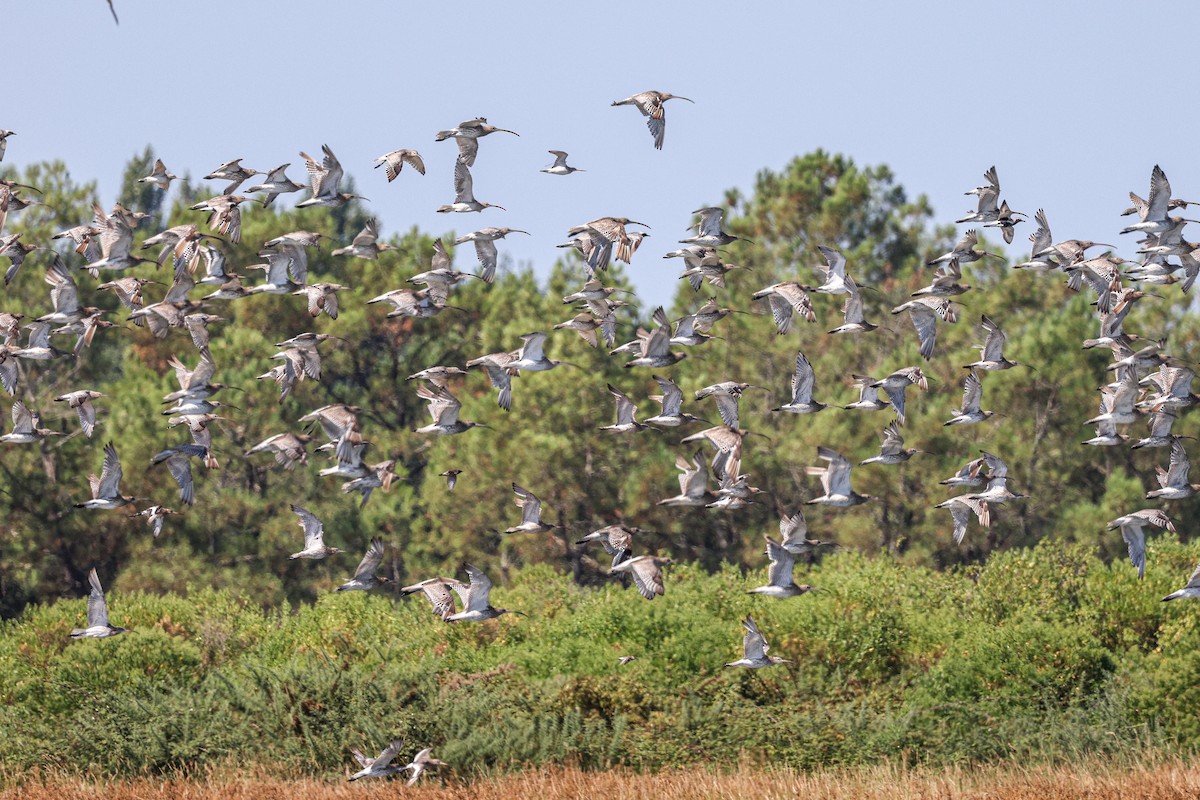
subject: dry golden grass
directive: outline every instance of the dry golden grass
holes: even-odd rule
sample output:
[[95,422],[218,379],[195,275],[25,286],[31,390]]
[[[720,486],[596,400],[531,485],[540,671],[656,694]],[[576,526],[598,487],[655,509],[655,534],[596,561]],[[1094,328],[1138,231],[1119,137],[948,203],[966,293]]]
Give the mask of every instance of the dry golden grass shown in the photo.
[[469,797],[473,800],[592,798],[619,800],[653,797],[657,800],[700,800],[706,798],[827,798],[831,800],[1060,800],[1082,798],[1093,800],[1191,800],[1200,797],[1200,763],[1176,761],[1118,768],[1094,761],[1071,766],[1024,769],[1011,765],[995,768],[953,768],[942,771],[881,767],[808,773],[747,767],[728,773],[712,773],[695,769],[649,775],[620,770],[595,774],[567,768],[535,770],[462,784],[428,784],[408,789],[400,781],[326,782],[309,779],[242,778],[214,775],[197,781],[136,780],[101,783],[36,779],[0,792],[0,798],[28,800],[99,799],[108,800],[313,800],[365,799],[401,796],[435,800]]

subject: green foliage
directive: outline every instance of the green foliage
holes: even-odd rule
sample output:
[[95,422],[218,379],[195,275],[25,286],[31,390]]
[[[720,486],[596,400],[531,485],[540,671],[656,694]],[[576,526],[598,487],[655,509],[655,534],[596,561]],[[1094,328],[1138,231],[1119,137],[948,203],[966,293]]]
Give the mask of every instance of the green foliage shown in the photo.
[[[756,578],[727,567],[712,575],[693,565],[670,568],[666,597],[649,603],[617,582],[589,589],[542,565],[519,568],[495,590],[497,602],[529,613],[482,624],[447,625],[434,618],[422,597],[326,593],[317,602],[279,614],[231,591],[206,589],[183,596],[110,592],[111,615],[136,631],[113,639],[72,642],[66,635],[84,616],[83,600],[35,606],[0,630],[0,759],[13,774],[38,765],[113,776],[200,769],[232,760],[282,774],[337,774],[348,762],[347,747],[373,748],[394,737],[436,748],[461,774],[565,761],[596,769],[618,764],[654,769],[724,759],[816,766],[871,763],[904,752],[909,760],[937,764],[1011,757],[1060,760],[1133,748],[1190,753],[1200,744],[1193,708],[1200,669],[1200,625],[1185,602],[1164,605],[1155,599],[1175,583],[1179,567],[1200,558],[1197,546],[1155,541],[1145,585],[1131,585],[1124,567],[1110,569],[1078,546],[1050,546],[998,554],[972,571],[941,573],[848,553],[829,557],[806,578],[827,590],[784,602],[745,594]],[[776,653],[796,663],[757,672],[722,667],[740,653],[740,617],[752,612]],[[1124,637],[1103,634],[1114,624],[1130,629]],[[638,658],[618,667],[620,655]]]

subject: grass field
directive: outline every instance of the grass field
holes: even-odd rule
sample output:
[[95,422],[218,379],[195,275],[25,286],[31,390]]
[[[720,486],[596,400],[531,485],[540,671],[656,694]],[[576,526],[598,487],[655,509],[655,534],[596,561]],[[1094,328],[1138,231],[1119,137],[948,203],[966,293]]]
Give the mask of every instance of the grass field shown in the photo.
[[992,800],[1055,800],[1071,798],[1094,800],[1189,800],[1200,797],[1200,764],[1177,761],[1118,767],[1092,760],[1066,767],[1021,768],[1016,766],[929,771],[887,767],[811,773],[753,768],[721,773],[697,770],[644,774],[618,770],[600,773],[566,769],[535,770],[469,783],[456,783],[450,775],[444,784],[432,782],[408,789],[401,781],[345,782],[214,776],[196,781],[137,780],[107,783],[37,780],[0,791],[0,799],[59,800],[66,798],[103,798],[107,800],[301,800],[406,796],[434,800],[469,797],[473,800],[507,800],[536,797],[540,800],[597,797],[613,800],[653,797],[659,800],[696,800],[700,798],[829,798],[837,800],[939,800],[943,798],[974,798]]

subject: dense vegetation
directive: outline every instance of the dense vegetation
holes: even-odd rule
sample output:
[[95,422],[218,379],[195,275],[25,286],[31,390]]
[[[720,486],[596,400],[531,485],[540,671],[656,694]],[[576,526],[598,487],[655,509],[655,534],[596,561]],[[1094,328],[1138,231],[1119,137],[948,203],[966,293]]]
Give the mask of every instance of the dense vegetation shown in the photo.
[[[1083,753],[1187,752],[1199,741],[1200,629],[1191,605],[1158,601],[1200,555],[1200,548],[1162,538],[1151,546],[1151,568],[1142,584],[1125,565],[1106,566],[1085,547],[1048,543],[992,556],[985,567],[939,572],[842,551],[814,568],[807,579],[828,590],[786,602],[745,595],[751,577],[729,566],[710,574],[693,565],[673,568],[666,597],[650,603],[621,586],[581,587],[545,565],[517,569],[496,599],[531,615],[478,625],[442,625],[422,599],[324,593],[315,604],[264,612],[253,598],[226,590],[196,589],[188,596],[111,593],[113,621],[139,632],[114,639],[71,643],[65,634],[83,617],[82,600],[38,606],[0,631],[0,762],[15,773],[31,767],[114,776],[226,764],[257,764],[269,773],[338,776],[348,763],[348,746],[371,749],[397,735],[416,747],[432,743],[460,776],[533,764],[572,762],[589,769],[617,765],[651,768],[716,761],[820,767],[897,759],[933,765],[975,760],[1069,760]],[[777,652],[796,664],[759,672],[722,668],[741,653],[738,619],[752,611]],[[639,656],[627,666],[616,665],[620,655]]]
[[[156,539],[122,513],[73,511],[112,438],[126,466],[125,490],[172,506],[176,489],[164,470],[141,471],[154,452],[187,439],[158,416],[160,396],[174,389],[169,357],[197,358],[182,332],[158,341],[142,328],[104,331],[78,362],[25,365],[20,395],[58,430],[76,430],[72,414],[49,398],[82,387],[105,392],[96,439],[75,436],[0,452],[0,611],[6,618],[0,649],[0,762],[134,773],[244,759],[320,775],[342,768],[349,744],[371,748],[397,734],[433,744],[458,770],[561,761],[653,767],[708,760],[718,751],[803,765],[870,762],[888,755],[938,762],[1148,746],[1189,749],[1200,740],[1194,709],[1200,666],[1192,608],[1158,601],[1187,578],[1200,551],[1166,538],[1152,542],[1145,582],[1121,558],[1125,546],[1103,523],[1137,507],[1165,451],[1081,447],[1108,354],[1077,349],[1097,327],[1087,296],[1070,294],[1060,277],[1016,273],[989,259],[970,266],[962,322],[941,328],[928,393],[910,392],[906,442],[929,452],[901,466],[855,469],[855,488],[878,499],[858,509],[810,511],[811,532],[843,546],[808,579],[830,591],[776,604],[746,597],[747,571],[763,569],[762,534],[817,490],[803,470],[827,444],[857,460],[872,454],[891,415],[828,410],[811,418],[770,414],[786,389],[798,347],[812,360],[822,401],[849,402],[848,373],[880,375],[920,361],[910,323],[887,312],[929,278],[922,262],[949,248],[954,232],[935,230],[925,200],[912,201],[884,167],[862,168],[843,157],[816,152],[758,177],[752,196],[726,195],[730,229],[754,241],[730,249],[730,260],[747,265],[723,290],[681,288],[673,310],[681,314],[714,295],[724,304],[751,311],[750,293],[782,279],[810,280],[818,243],[843,249],[880,331],[857,337],[829,337],[841,300],[816,297],[820,321],[781,338],[763,313],[730,316],[715,329],[720,336],[669,373],[686,390],[728,378],[773,387],[773,399],[751,392],[744,400],[745,466],[767,498],[737,514],[657,508],[656,500],[674,493],[678,432],[605,437],[594,430],[613,415],[606,381],[640,401],[655,388],[649,377],[564,331],[551,337],[548,354],[579,366],[520,377],[511,414],[498,410],[483,377],[471,375],[460,390],[465,417],[494,427],[430,441],[411,434],[426,414],[406,374],[517,346],[520,335],[571,317],[558,298],[583,280],[574,260],[557,264],[546,287],[527,269],[504,269],[493,286],[469,283],[453,294],[454,310],[426,320],[390,320],[363,301],[426,267],[433,238],[416,230],[390,237],[398,249],[373,262],[314,254],[312,274],[350,286],[337,321],[309,319],[302,298],[263,296],[221,305],[211,345],[220,381],[246,389],[213,439],[223,469],[198,475],[197,504]],[[376,457],[397,457],[403,479],[361,508],[313,463],[290,474],[242,451],[329,402],[357,403]],[[401,582],[454,572],[469,559],[496,577],[498,604],[532,614],[477,626],[442,626],[415,600],[328,593],[375,535],[388,544],[387,570]],[[985,447],[1008,460],[1012,485],[1033,499],[999,508],[994,526],[953,545],[948,514],[930,507],[953,493],[936,484]],[[609,582],[597,555],[573,544],[583,532],[619,520],[645,528],[638,548],[676,557],[665,598],[649,603]],[[992,315],[1009,333],[1008,353],[1037,367],[986,376],[985,403],[1008,416],[963,430],[941,427],[959,401],[963,364],[974,359],[978,314]],[[14,176],[45,191],[45,204],[9,216],[8,228],[37,243],[89,218],[94,186],[76,184],[62,164],[37,164]],[[344,243],[367,218],[354,204],[338,211],[249,209],[230,264],[251,264],[262,241],[291,229],[319,230]],[[348,341],[326,349],[323,382],[305,381],[283,405],[267,380],[273,342],[314,328]],[[1153,311],[1137,309],[1126,327],[1152,339],[1169,335],[1172,354],[1194,362],[1199,329],[1178,292],[1168,289]],[[68,644],[67,632],[82,621],[82,603],[54,598],[83,595],[90,566],[104,577],[114,621],[138,632],[113,640]],[[121,202],[156,215],[144,233],[200,217],[185,206],[214,192],[185,184],[169,208],[132,180],[154,161],[149,149],[130,164]],[[753,609],[776,652],[798,663],[761,674],[720,669],[737,654],[738,619]],[[515,522],[509,486],[514,480],[539,494],[560,534],[504,538],[492,531]],[[300,541],[291,502],[311,507],[345,555],[316,564],[285,559]],[[39,313],[47,304],[36,253],[7,292],[3,309]],[[84,303],[113,308],[116,301],[81,272]],[[1184,540],[1196,522],[1192,501],[1168,507]],[[437,474],[453,466],[465,471],[452,495]],[[631,269],[664,267],[645,244]],[[633,303],[621,339],[650,311]],[[1174,432],[1195,431],[1185,415]],[[618,671],[620,654],[640,657]],[[619,269],[608,283],[629,286]]]

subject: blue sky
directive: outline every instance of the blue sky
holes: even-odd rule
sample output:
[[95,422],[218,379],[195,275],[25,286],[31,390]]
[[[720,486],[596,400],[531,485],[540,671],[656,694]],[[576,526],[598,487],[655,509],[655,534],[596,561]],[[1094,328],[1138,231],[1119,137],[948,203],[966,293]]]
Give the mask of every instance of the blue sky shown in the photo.
[[[290,160],[293,180],[305,177],[299,153],[331,145],[388,234],[415,226],[435,234],[504,225],[532,231],[533,237],[513,236],[501,250],[545,275],[569,226],[605,215],[628,216],[653,226],[628,272],[646,301],[668,302],[677,288],[678,262],[661,259],[685,233],[693,209],[719,201],[727,187],[751,188],[755,173],[818,147],[848,154],[861,164],[888,163],[911,194],[928,194],[940,222],[950,222],[972,206],[963,194],[995,163],[1009,204],[1030,214],[1044,206],[1056,237],[1115,241],[1130,189],[1144,195],[1155,162],[1166,170],[1177,196],[1200,200],[1200,171],[1193,136],[1200,113],[1192,87],[1194,38],[1200,11],[1181,3],[1157,18],[1131,3],[811,3],[607,2],[603,4],[274,0],[114,0],[122,23],[114,25],[104,0],[0,0],[8,68],[0,128],[14,129],[5,164],[64,158],[77,180],[98,180],[104,204],[112,203],[127,159],[151,143],[173,172],[199,177],[230,158],[264,170]],[[479,114],[522,135],[485,138],[474,172],[476,196],[509,210],[442,216],[433,209],[452,199],[453,142],[434,143],[434,132]],[[638,112],[609,102],[652,87],[695,99],[668,103],[665,150],[657,152]],[[390,186],[371,159],[399,146],[419,149],[429,166],[426,177],[406,171]],[[552,162],[547,149],[564,149],[585,173],[558,178],[537,172]],[[1032,224],[1020,225],[1012,251],[1023,253]]]

